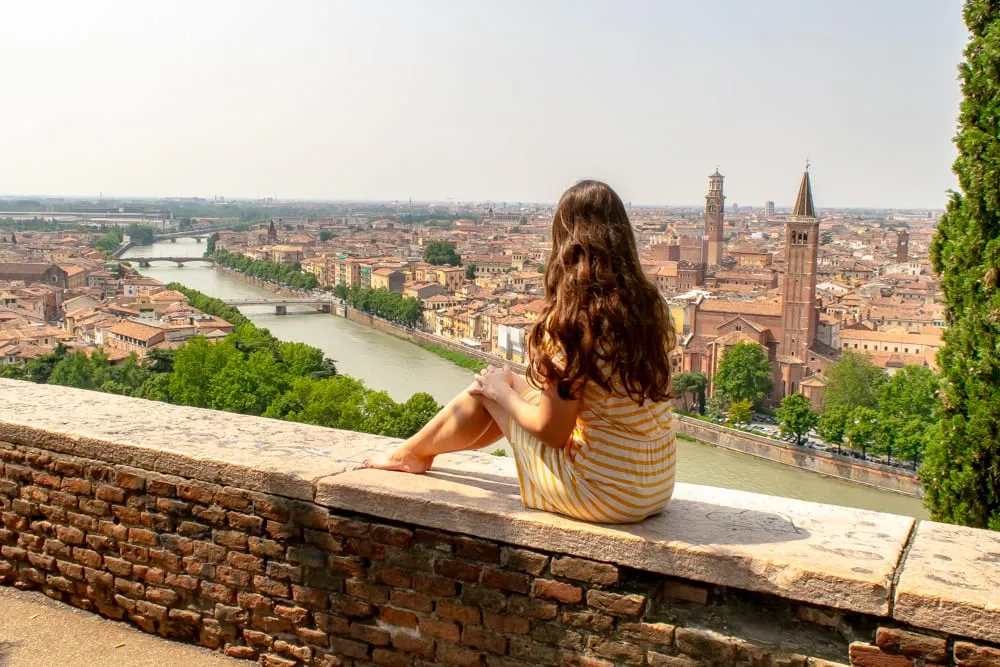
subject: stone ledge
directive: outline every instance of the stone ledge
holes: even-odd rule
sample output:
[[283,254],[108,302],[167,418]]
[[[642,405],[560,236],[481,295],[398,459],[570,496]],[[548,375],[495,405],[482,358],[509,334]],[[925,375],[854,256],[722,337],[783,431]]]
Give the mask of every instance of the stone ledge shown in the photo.
[[361,469],[319,481],[316,500],[319,504],[525,546],[533,546],[658,573],[782,596],[793,600],[883,616],[888,615],[892,578],[915,520],[908,518],[718,488],[679,484],[674,497],[664,514],[633,526],[594,525],[543,512],[525,510],[520,500],[516,477],[481,472],[476,466],[450,467],[446,464],[421,477]]
[[313,499],[316,480],[358,467],[366,452],[385,446],[386,438],[271,419],[179,406],[71,388],[0,379],[0,440],[152,471],[305,500]]
[[1000,533],[926,521],[919,523],[901,570],[894,601],[894,618],[919,627],[958,634],[1000,643]]

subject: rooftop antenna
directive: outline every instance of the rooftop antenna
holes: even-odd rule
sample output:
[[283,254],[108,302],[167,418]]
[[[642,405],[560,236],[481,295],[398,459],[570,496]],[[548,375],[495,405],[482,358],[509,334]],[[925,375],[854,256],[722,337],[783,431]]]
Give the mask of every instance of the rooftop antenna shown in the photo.
[[806,160],[805,169],[807,170],[807,172],[810,167],[810,160],[808,156],[808,154]]

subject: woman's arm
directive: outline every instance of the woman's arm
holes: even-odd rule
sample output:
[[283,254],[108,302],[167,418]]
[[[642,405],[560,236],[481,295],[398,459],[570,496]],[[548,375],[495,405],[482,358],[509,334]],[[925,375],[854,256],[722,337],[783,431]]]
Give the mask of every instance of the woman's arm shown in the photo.
[[508,376],[509,371],[492,368],[485,369],[477,379],[481,395],[498,403],[522,428],[545,444],[559,449],[566,445],[575,427],[579,408],[579,399],[565,400],[560,397],[555,385],[543,388],[538,406],[530,403],[511,387]]

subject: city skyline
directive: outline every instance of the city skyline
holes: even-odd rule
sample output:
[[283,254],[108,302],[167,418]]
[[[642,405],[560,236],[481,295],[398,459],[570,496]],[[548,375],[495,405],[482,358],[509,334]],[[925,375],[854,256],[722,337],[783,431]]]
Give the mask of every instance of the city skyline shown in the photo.
[[[956,181],[950,171],[959,98],[956,69],[966,37],[958,1],[861,3],[807,6],[775,0],[748,7],[734,1],[701,8],[649,3],[503,4],[297,3],[277,11],[262,5],[180,5],[152,10],[112,2],[50,11],[18,6],[0,31],[0,59],[21,64],[10,80],[25,102],[0,109],[0,149],[11,158],[0,165],[0,193],[97,197],[210,197],[337,201],[554,202],[566,186],[586,176],[604,179],[635,205],[698,205],[705,177],[717,164],[727,179],[728,202],[760,208],[766,199],[788,208],[795,193],[786,191],[809,157],[820,189],[815,196],[819,208],[941,209]],[[908,17],[907,31],[892,30],[902,12]],[[46,33],[22,29],[45,19]]]

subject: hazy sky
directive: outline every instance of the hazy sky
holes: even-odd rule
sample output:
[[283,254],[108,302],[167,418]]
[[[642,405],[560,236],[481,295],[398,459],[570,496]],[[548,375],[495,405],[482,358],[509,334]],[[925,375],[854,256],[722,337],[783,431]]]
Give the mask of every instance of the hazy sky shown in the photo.
[[959,0],[610,0],[298,1],[66,2],[7,2],[0,15],[0,194],[157,195],[347,199],[432,199],[552,201],[579,177],[601,177],[634,203],[699,203],[716,164],[726,177],[728,203],[759,207],[766,198],[790,205],[808,154],[818,206],[944,207],[946,189],[954,187],[952,138],[960,98],[956,70],[966,38]]

